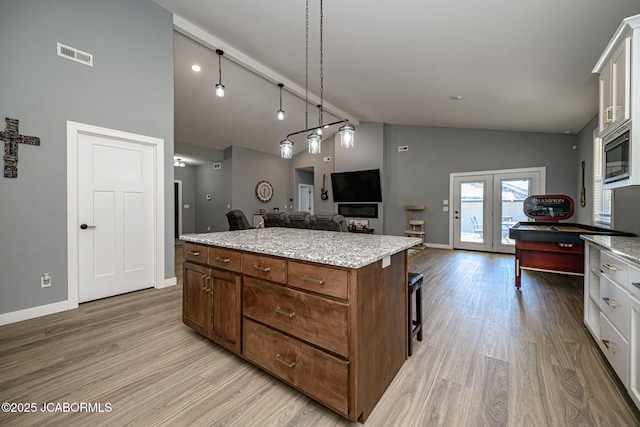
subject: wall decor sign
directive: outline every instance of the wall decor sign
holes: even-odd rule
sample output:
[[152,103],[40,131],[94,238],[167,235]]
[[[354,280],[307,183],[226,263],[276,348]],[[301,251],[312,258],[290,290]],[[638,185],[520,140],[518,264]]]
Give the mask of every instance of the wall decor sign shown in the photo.
[[5,141],[4,154],[4,178],[17,178],[18,174],[17,164],[18,162],[18,144],[22,143],[30,145],[40,145],[40,138],[32,136],[20,135],[18,130],[19,120],[16,119],[6,118],[6,127],[4,131],[0,131],[0,140]]

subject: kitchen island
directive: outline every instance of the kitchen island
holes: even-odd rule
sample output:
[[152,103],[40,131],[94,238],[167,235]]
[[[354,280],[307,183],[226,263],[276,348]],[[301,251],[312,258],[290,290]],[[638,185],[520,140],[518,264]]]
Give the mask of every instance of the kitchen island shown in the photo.
[[321,403],[351,421],[365,421],[407,357],[407,249],[419,243],[419,239],[394,236],[359,234],[273,227],[269,228],[180,236],[184,242],[183,305],[183,322],[198,332]]

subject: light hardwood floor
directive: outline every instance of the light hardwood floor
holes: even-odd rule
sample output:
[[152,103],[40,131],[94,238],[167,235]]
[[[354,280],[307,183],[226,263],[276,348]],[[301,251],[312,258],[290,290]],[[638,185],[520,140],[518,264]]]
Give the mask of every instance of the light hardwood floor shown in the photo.
[[[582,323],[582,280],[575,277],[525,272],[521,293],[513,288],[513,256],[427,249],[409,259],[410,271],[424,272],[424,341],[414,344],[414,355],[408,359],[365,424],[371,426],[640,426],[640,413],[634,407]],[[80,309],[0,327],[0,402],[30,403],[96,402],[111,406],[110,413],[0,413],[0,425],[109,425],[316,426],[342,426],[350,423],[301,394],[190,330],[181,323],[181,290],[178,286],[162,290],[146,290],[80,305]]]

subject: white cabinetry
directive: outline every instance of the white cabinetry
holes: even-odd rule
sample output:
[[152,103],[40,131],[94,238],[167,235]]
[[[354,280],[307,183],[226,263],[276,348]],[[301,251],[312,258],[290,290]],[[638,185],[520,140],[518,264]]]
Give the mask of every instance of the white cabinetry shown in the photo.
[[631,35],[621,40],[620,44],[614,52],[610,60],[606,61],[604,67],[600,73],[599,84],[599,120],[600,134],[603,136],[616,127],[630,118],[631,62]]
[[585,248],[584,316],[584,322],[608,361],[640,409],[640,268],[606,250],[587,241]]
[[623,20],[592,71],[599,75],[599,134],[603,139],[616,130],[623,124],[629,122],[633,123],[630,134],[631,146],[630,150],[631,154],[629,178],[604,185],[608,189],[632,185],[640,185],[640,149],[634,148],[640,145],[640,15],[636,15]]
[[630,315],[631,319],[630,326],[630,371],[629,392],[636,405],[640,408],[640,270],[634,269],[630,273],[629,280],[630,302]]

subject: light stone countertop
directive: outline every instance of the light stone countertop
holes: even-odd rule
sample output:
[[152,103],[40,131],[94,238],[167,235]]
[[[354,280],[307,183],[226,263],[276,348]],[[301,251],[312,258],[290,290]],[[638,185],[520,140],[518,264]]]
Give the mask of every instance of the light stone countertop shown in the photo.
[[414,246],[422,241],[418,238],[382,235],[287,228],[277,227],[209,233],[180,235],[180,239],[184,241],[294,259],[342,267],[357,269]]
[[582,239],[608,250],[635,264],[640,265],[640,237],[615,236],[593,235],[581,235]]

